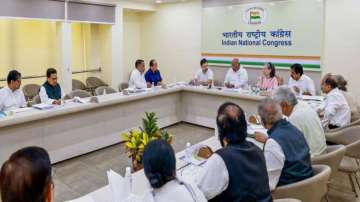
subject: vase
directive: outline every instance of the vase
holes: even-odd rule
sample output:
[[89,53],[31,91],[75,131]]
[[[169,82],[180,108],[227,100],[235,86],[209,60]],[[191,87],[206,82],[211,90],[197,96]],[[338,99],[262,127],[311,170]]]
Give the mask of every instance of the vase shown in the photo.
[[132,164],[133,172],[136,172],[142,169],[143,169],[143,167],[142,163],[141,163],[136,160],[132,160]]

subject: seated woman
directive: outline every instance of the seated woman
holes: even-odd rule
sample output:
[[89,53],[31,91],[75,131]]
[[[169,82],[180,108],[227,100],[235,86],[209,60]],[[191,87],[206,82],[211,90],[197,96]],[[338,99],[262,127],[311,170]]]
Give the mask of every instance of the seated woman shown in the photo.
[[271,62],[267,63],[263,69],[262,74],[263,75],[258,78],[257,87],[260,88],[262,90],[273,90],[277,88],[279,84],[278,85],[278,80],[276,76],[276,72],[275,67]]
[[347,82],[343,76],[341,75],[335,75],[335,78],[338,85],[338,89],[342,92],[346,99],[351,111],[351,122],[355,121],[359,119],[360,119],[360,106],[359,104],[352,94],[348,92],[347,87]]
[[9,159],[2,166],[0,174],[0,182],[1,198],[2,202],[53,202],[53,194],[54,186],[52,180],[52,169],[48,153],[44,149],[37,147],[28,147],[17,151],[11,155]]
[[198,188],[194,185],[185,183],[181,181],[176,178],[176,161],[174,151],[170,144],[163,140],[154,140],[149,143],[145,148],[143,156],[143,161],[144,171],[147,178],[153,190],[144,196],[144,200],[142,201],[150,202],[154,201],[159,202],[192,202],[196,201],[198,202],[207,201],[204,196]]

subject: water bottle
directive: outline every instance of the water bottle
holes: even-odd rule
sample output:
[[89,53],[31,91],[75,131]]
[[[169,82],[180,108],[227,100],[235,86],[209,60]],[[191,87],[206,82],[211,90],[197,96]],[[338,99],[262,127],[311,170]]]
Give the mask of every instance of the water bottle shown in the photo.
[[106,95],[106,89],[103,90],[103,95]]
[[126,167],[126,170],[124,180],[125,180],[124,183],[124,192],[126,196],[125,198],[129,197],[131,195],[132,191],[132,176],[131,169],[130,167]]
[[192,143],[188,142],[186,144],[185,156],[187,160],[191,159],[192,154],[191,153],[191,148],[190,150],[191,146],[191,144]]

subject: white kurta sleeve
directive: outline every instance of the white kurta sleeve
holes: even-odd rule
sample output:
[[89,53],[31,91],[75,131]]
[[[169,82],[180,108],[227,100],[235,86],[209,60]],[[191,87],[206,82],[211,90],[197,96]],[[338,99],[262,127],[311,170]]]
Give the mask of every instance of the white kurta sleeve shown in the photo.
[[197,71],[194,76],[194,79],[199,80],[200,80],[200,74],[199,76],[200,72],[201,71]]
[[6,91],[0,90],[0,111],[4,111],[4,107],[5,109],[4,103],[6,98],[6,94],[4,92]]
[[51,104],[55,101],[54,99],[50,99],[47,94],[45,88],[42,86],[40,89],[39,95],[40,97],[41,103]]
[[238,83],[235,84],[235,88],[243,88],[247,87],[248,83],[248,75],[246,70],[241,67],[242,68],[238,71],[241,71],[240,76]]
[[221,157],[218,154],[214,153],[207,161],[205,165],[204,164],[204,168],[195,181],[200,190],[204,193],[205,197],[209,200],[215,197],[220,194],[227,189],[229,181],[229,175],[225,163]]
[[209,73],[208,76],[208,80],[214,80],[214,74],[212,70],[208,69]]
[[337,110],[339,107],[339,103],[336,98],[337,97],[330,95],[332,96],[327,96],[325,103],[324,113],[324,117],[322,121],[323,127],[326,127],[328,125],[335,115]]
[[19,107],[26,107],[27,105],[25,97],[22,91],[21,92],[21,96],[20,97],[21,101],[20,99],[21,106]]
[[311,79],[309,79],[308,87],[309,89],[308,90],[311,95],[314,96],[316,95],[316,91],[314,81]]
[[230,83],[230,69],[229,72],[228,70],[224,80],[224,84],[229,83]]
[[270,138],[266,143],[264,149],[264,154],[266,162],[267,170],[269,178],[269,186],[271,191],[275,189],[279,181],[283,167],[284,167],[285,160],[285,156],[281,147],[276,141]]

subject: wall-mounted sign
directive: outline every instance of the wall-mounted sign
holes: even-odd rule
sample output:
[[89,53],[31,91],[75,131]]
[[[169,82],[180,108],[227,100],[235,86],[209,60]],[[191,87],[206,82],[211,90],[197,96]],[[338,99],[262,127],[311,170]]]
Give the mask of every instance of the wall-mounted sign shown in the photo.
[[245,23],[252,25],[258,25],[262,24],[266,21],[267,15],[267,13],[265,9],[261,7],[253,7],[246,9],[244,12],[243,19]]
[[202,56],[207,59],[211,65],[223,65],[228,67],[231,63],[232,58],[236,57],[240,59],[242,64],[248,67],[262,68],[265,63],[272,62],[278,67],[287,69],[294,63],[301,63],[307,69],[320,71],[321,58],[323,47],[323,24],[324,2],[311,0],[299,0],[297,1],[285,1],[268,3],[257,3],[228,6],[203,8],[202,29]]

